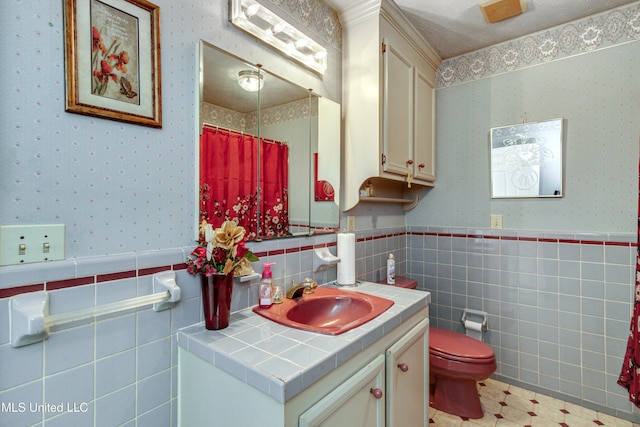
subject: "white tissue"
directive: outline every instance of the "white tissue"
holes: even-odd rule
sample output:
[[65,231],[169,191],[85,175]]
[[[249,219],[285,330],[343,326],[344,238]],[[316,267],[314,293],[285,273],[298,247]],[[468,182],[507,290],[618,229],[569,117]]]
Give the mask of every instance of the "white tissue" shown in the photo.
[[468,320],[465,320],[464,324],[465,328],[465,329],[473,331],[480,332],[482,331],[482,325],[481,323]]
[[337,257],[341,259],[337,267],[337,283],[340,285],[351,285],[355,284],[355,234],[351,233],[338,233],[337,238]]
[[466,335],[481,341],[483,340],[482,323],[468,320],[464,320],[464,326],[466,331]]

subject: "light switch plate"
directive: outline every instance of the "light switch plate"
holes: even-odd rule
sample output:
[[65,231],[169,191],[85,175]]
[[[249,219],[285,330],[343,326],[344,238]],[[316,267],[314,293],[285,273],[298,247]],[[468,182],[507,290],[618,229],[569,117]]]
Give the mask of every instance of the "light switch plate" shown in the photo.
[[46,225],[14,225],[0,226],[0,265],[8,265],[39,262],[61,260],[65,258],[65,224],[48,224]]

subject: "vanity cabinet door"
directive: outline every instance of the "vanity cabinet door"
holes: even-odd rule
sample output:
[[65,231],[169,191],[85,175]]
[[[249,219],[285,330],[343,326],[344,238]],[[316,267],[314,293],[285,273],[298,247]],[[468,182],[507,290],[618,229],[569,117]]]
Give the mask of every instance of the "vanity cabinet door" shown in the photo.
[[387,420],[386,427],[422,426],[427,427],[429,422],[428,411],[429,362],[428,329],[429,323],[428,319],[424,319],[386,351]]
[[302,414],[299,419],[299,427],[323,426],[328,427],[383,427],[385,423],[385,358],[383,354],[379,356]]

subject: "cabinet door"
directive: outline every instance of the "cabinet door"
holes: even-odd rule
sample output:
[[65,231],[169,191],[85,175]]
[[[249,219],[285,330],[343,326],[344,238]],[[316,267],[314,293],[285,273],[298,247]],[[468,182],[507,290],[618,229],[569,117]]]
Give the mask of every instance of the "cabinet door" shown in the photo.
[[357,373],[302,414],[299,419],[299,427],[323,426],[328,427],[383,427],[385,420],[384,378],[385,362],[384,355],[380,355]]
[[427,427],[429,423],[428,412],[429,361],[428,330],[429,323],[428,319],[424,319],[386,351],[386,358],[387,394],[386,398],[387,410],[387,427],[423,426]]
[[414,169],[415,179],[431,182],[435,182],[435,87],[432,79],[416,68],[415,77],[415,98],[414,103],[415,109],[414,126]]
[[407,57],[394,45],[385,39],[384,45],[383,102],[383,152],[385,159],[382,171],[406,176],[411,165],[407,161],[412,160],[413,118],[413,66]]

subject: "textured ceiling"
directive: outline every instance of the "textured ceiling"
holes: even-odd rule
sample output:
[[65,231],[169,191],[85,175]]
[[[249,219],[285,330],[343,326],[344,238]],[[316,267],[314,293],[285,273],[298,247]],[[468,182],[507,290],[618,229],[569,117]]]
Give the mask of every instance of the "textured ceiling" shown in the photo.
[[[520,15],[492,24],[487,24],[478,5],[481,0],[394,0],[410,21],[443,59],[449,58],[480,49],[505,41],[540,31],[624,5],[636,2],[638,0],[527,0],[528,10]],[[325,2],[339,13],[352,7],[361,5],[365,2],[361,0],[325,0]],[[365,0],[369,3],[377,0]]]

